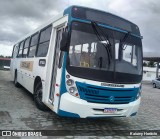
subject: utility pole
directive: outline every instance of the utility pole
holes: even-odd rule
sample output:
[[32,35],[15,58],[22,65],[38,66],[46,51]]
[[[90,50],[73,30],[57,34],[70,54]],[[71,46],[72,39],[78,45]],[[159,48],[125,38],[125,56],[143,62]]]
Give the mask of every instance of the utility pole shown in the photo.
[[158,76],[159,70],[159,62],[157,62],[156,74],[156,78],[158,78],[159,74]]

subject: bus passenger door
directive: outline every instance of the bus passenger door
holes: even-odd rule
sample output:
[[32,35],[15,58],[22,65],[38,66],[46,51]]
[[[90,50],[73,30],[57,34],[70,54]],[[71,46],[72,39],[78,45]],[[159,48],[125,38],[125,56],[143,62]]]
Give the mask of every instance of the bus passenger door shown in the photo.
[[[51,109],[56,112],[57,112],[60,97],[59,96],[61,83],[62,69],[63,66],[61,67],[58,66],[59,62],[60,53],[62,57],[63,52],[60,51],[60,44],[62,36],[62,33],[64,29],[67,25],[68,21],[68,16],[66,15],[52,23],[52,31],[51,35],[50,44],[48,51],[47,61],[46,66],[46,75],[44,85],[44,91],[42,101]],[[63,65],[63,60],[62,63]]]
[[55,101],[57,100],[55,99],[54,98],[56,94],[57,96],[60,91],[60,87],[61,79],[62,68],[58,68],[59,61],[60,55],[60,44],[62,37],[63,28],[58,28],[56,32],[57,32],[56,39],[55,51],[54,51],[53,66],[52,72],[51,87],[50,91],[49,100],[52,102],[53,106]]
[[12,56],[10,64],[10,68],[11,74],[14,80],[15,73],[15,69],[17,68],[17,61],[16,63],[17,59],[17,57],[16,59],[18,52],[18,45],[15,45],[12,53]]

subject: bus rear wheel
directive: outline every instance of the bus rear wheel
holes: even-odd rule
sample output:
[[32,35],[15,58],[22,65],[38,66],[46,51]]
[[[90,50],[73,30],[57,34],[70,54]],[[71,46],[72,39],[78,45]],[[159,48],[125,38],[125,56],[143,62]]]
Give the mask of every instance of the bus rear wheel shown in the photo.
[[42,83],[38,83],[35,88],[34,96],[34,100],[37,107],[39,109],[43,111],[48,111],[49,109],[42,101],[42,93],[43,95],[42,87]]
[[14,77],[14,85],[19,88],[20,86],[20,85],[17,80],[17,72],[16,70]]

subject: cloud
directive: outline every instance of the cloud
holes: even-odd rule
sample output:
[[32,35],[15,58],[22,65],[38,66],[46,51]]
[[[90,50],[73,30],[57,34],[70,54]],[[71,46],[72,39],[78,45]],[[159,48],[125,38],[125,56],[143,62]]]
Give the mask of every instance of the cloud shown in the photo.
[[160,51],[159,43],[160,33],[159,29],[160,21],[160,1],[150,0],[141,0],[137,1],[133,0],[80,0],[45,0],[47,1],[41,0],[0,0],[0,54],[8,55],[10,53],[6,53],[6,48],[9,47],[9,51],[12,44],[26,34],[30,32],[42,24],[42,23],[51,18],[70,5],[79,5],[98,9],[113,13],[129,20],[137,24],[140,28],[141,33],[144,39],[143,40],[144,51]]
[[0,50],[4,50],[2,51],[0,51],[0,55],[9,56],[13,55],[12,54],[12,52],[13,48],[12,43],[4,41],[2,41],[4,42],[0,41]]
[[160,13],[160,1],[148,0],[141,0],[137,1],[133,0],[112,0],[112,3],[110,3],[109,8],[111,11],[131,21],[135,23],[139,26],[143,38],[142,43],[143,41],[143,50],[148,52],[151,51],[155,52],[160,50],[159,44],[160,32],[159,28],[160,22],[160,17],[159,19]]

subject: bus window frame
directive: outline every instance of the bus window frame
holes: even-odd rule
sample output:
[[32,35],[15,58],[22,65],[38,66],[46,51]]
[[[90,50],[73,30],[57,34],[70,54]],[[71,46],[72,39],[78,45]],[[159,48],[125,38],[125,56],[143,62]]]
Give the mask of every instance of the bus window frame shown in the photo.
[[[48,28],[51,27],[51,33],[52,35],[52,29],[53,25],[51,24],[49,24],[49,25],[45,27],[39,31],[38,43],[36,48],[35,57],[41,57],[41,56],[37,56],[38,51],[39,47],[39,44],[42,44],[40,42],[41,32],[42,32]],[[49,44],[48,49],[49,51],[50,44],[51,36],[50,34]],[[43,56],[43,57],[47,57],[48,53],[48,50],[46,55],[47,56]],[[45,42],[47,42],[46,40]],[[43,43],[44,43],[44,42],[43,41]]]
[[[19,54],[20,50],[21,50],[22,50],[22,55],[23,54],[24,42],[24,40],[23,40],[19,43],[19,47],[17,57],[19,58],[23,58],[21,54],[21,57],[19,57]],[[21,48],[20,47],[22,42],[23,44],[22,49],[19,49]]]
[[20,46],[19,48],[20,44],[21,43],[16,43],[18,44],[17,48],[18,46],[18,51],[16,57],[17,59],[18,57],[19,52]]
[[13,55],[16,44],[17,45],[16,43],[13,47],[12,52],[12,57],[10,58],[13,58]]
[[28,52],[31,40],[31,39],[30,35],[29,37],[27,37],[24,41],[23,51],[24,53],[25,46],[24,48],[26,40],[29,39],[29,42],[28,47],[25,47],[28,48],[27,52],[26,57],[23,56],[23,53],[22,54],[22,58],[26,58],[27,58],[28,54]]
[[[39,41],[40,31],[37,31],[37,32],[31,35],[30,37],[30,41],[28,49],[27,58],[31,58],[36,57],[37,50],[38,44],[39,46]],[[34,45],[31,46],[32,37],[36,35],[37,33],[38,35],[38,41],[36,45],[36,50],[34,56],[29,56],[30,48],[34,46]]]

